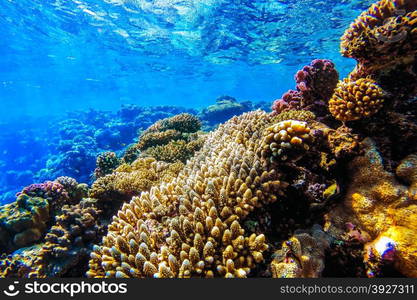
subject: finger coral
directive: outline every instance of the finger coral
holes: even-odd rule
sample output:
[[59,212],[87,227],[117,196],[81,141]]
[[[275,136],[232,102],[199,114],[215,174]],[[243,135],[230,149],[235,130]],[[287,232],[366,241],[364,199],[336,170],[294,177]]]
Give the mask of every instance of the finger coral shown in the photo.
[[108,234],[103,239],[102,245],[95,248],[91,255],[89,277],[183,277],[246,277],[255,264],[263,261],[263,253],[267,247],[264,234],[246,236],[240,222],[255,208],[276,201],[286,186],[275,169],[262,168],[264,162],[260,154],[260,142],[263,130],[271,119],[265,112],[255,111],[232,119],[210,134],[201,151],[191,159],[177,177],[158,186],[153,186],[149,192],[144,192],[124,205],[108,228]]
[[335,118],[341,121],[349,121],[356,120],[372,116],[374,114],[382,107],[384,100],[384,91],[378,86],[376,82],[370,79],[363,78],[353,81],[347,78],[339,82],[333,95],[329,102],[329,110]]
[[289,160],[296,160],[306,151],[310,149],[310,145],[314,138],[310,133],[311,130],[308,126],[306,122],[294,120],[286,120],[275,124],[267,128],[264,133],[264,137],[262,140],[262,156],[267,159],[272,163]]

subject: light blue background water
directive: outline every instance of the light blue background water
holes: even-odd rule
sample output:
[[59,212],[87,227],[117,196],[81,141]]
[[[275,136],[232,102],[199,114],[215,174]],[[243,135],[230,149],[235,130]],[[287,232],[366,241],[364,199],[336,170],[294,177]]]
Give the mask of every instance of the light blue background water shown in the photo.
[[351,21],[373,1],[318,0],[266,0],[262,1],[236,0],[153,0],[2,0],[0,5],[0,99],[2,106],[1,122],[13,118],[21,118],[24,114],[37,115],[56,114],[67,110],[92,108],[101,109],[116,109],[123,103],[134,103],[142,105],[169,104],[202,107],[212,103],[218,96],[227,94],[242,100],[259,100],[272,101],[294,85],[293,78],[295,72],[314,58],[332,58],[343,76],[355,65],[349,60],[341,58],[339,54],[339,38]]

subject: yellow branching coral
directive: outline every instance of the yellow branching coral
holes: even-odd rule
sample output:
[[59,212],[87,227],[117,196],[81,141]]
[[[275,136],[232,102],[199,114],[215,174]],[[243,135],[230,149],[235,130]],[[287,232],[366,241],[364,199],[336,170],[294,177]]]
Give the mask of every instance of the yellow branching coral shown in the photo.
[[262,156],[268,159],[272,162],[286,161],[288,159],[294,160],[300,157],[301,154],[310,149],[310,145],[314,138],[310,133],[311,129],[306,122],[294,120],[285,120],[287,121],[282,121],[267,128],[264,132],[264,137],[262,140]]
[[121,198],[128,200],[127,199],[135,195],[139,195],[140,192],[149,190],[151,186],[156,184],[163,180],[167,180],[171,177],[175,177],[182,168],[183,164],[179,162],[174,164],[170,164],[162,162],[157,162],[153,157],[140,157],[134,161],[131,165],[127,164],[123,164],[116,169],[114,173],[101,177],[94,182],[89,192],[89,197],[105,200],[113,200]]
[[140,137],[140,140],[138,144],[137,143],[137,148],[143,151],[144,150],[150,147],[156,146],[159,145],[164,145],[172,141],[176,140],[180,140],[184,138],[182,133],[181,132],[176,130],[171,129],[169,130],[158,132],[153,132],[153,131],[145,134]]
[[[380,249],[381,241],[391,241],[395,252],[394,265],[404,276],[417,277],[417,241],[415,237],[417,233],[417,221],[415,217],[417,213],[417,204],[410,189],[415,186],[414,182],[409,181],[410,186],[405,186],[399,183],[393,174],[384,169],[382,159],[373,142],[367,138],[363,143],[366,147],[365,155],[356,157],[349,165],[350,176],[351,180],[345,198],[344,203],[330,212],[327,217],[328,221],[326,227],[331,228],[333,223],[340,228],[344,227],[347,222],[355,223],[363,230],[370,234],[373,240],[367,245],[369,249],[375,248]],[[397,170],[397,177],[410,178],[409,174],[412,158],[408,157],[402,162]],[[381,250],[381,259],[383,259]]]
[[208,135],[207,141],[200,152],[190,160],[176,178],[167,183],[152,187],[149,192],[144,192],[129,203],[125,203],[108,228],[108,234],[103,239],[102,246],[96,246],[91,255],[90,270],[86,273],[90,277],[214,277],[246,277],[255,264],[263,261],[263,253],[267,247],[264,235],[245,235],[245,231],[241,226],[241,221],[256,207],[276,201],[286,184],[280,181],[276,170],[263,167],[264,162],[260,155],[260,141],[264,129],[270,121],[270,116],[260,111],[255,111],[230,120]]
[[374,68],[383,65],[396,63],[396,60],[403,60],[408,57],[413,57],[417,52],[417,2],[414,0],[381,0],[371,6],[368,10],[364,12],[353,22],[348,30],[343,34],[341,45],[341,51],[344,56],[351,57],[356,59],[363,64],[372,64]]
[[346,78],[338,84],[332,97],[329,101],[329,110],[335,118],[341,121],[350,121],[372,116],[374,114],[382,107],[384,100],[384,92],[373,79],[361,78],[355,81],[351,81],[350,79]]

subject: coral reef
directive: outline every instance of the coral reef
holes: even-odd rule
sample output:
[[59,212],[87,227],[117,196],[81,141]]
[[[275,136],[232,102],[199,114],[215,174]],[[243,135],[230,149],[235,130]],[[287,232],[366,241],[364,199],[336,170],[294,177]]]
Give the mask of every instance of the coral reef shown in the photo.
[[47,228],[46,224],[50,219],[50,208],[49,201],[40,197],[32,197],[25,194],[22,194],[17,197],[17,201],[0,207],[0,252],[10,252],[16,249],[27,246],[41,239]]
[[222,123],[228,120],[234,116],[237,116],[252,109],[252,104],[245,102],[239,103],[235,98],[228,96],[223,96],[216,99],[216,104],[207,107],[200,112],[199,117],[208,127],[212,127],[217,124]]
[[99,178],[111,173],[121,164],[121,160],[117,157],[116,153],[112,152],[105,152],[98,155],[96,162],[96,169],[94,170],[94,174],[95,178]]
[[257,140],[261,138],[262,131],[267,124],[268,116],[261,112],[253,112],[231,120],[209,135],[203,148],[195,157],[191,159],[177,177],[170,182],[152,187],[150,191],[133,198],[131,202],[124,205],[108,228],[109,232],[103,239],[102,245],[95,248],[91,255],[90,269],[86,275],[93,277],[183,277],[203,276],[246,277],[255,263],[263,260],[262,252],[266,251],[265,236],[258,235],[245,236],[245,232],[240,223],[254,208],[263,204],[276,201],[279,194],[286,185],[279,180],[279,174],[274,170],[264,170],[262,160],[257,154],[261,149]]
[[314,226],[310,232],[297,233],[287,241],[283,242],[282,248],[274,253],[274,258],[270,265],[273,278],[315,278],[320,277],[324,267],[325,250],[329,248],[331,240],[321,229],[320,226]]
[[296,85],[296,90],[290,90],[283,95],[281,99],[275,100],[272,106],[272,109],[275,114],[279,114],[284,111],[289,110],[309,110],[315,113],[319,116],[324,116],[326,113],[326,105],[338,83],[339,75],[332,61],[321,59],[316,59],[311,62],[311,64],[304,67],[296,73],[295,77]]
[[311,142],[312,142],[314,138],[310,133],[311,129],[308,127],[306,122],[294,120],[285,120],[287,121],[282,121],[267,128],[264,133],[264,137],[262,141],[262,156],[267,159],[268,159],[273,163],[289,159],[294,160],[298,159],[304,152],[309,150]]
[[341,51],[344,56],[355,58],[362,64],[367,67],[371,65],[373,69],[378,68],[385,68],[390,65],[409,59],[413,59],[417,51],[416,43],[417,39],[417,33],[415,25],[417,17],[416,9],[417,5],[414,0],[382,0],[370,6],[368,10],[363,12],[350,26],[343,35],[341,45]]
[[369,117],[376,113],[382,106],[384,102],[384,91],[378,86],[376,82],[370,79],[361,78],[356,81],[351,81],[350,79],[346,78],[338,84],[332,97],[329,102],[329,110],[335,118],[344,122],[347,121],[357,120],[363,118]]
[[[414,237],[417,229],[413,216],[417,210],[413,193],[414,182],[408,180],[409,187],[399,183],[393,174],[384,169],[382,158],[375,148],[375,144],[368,138],[362,143],[366,146],[364,155],[354,158],[349,165],[350,182],[343,203],[328,214],[328,227],[334,226],[342,228],[344,223],[350,221],[369,234],[372,240],[367,246],[368,276],[375,276],[379,274],[381,265],[384,265],[386,251],[396,252],[393,258],[389,255],[394,267],[405,276],[416,277],[417,273],[416,259],[415,255],[417,247]],[[404,173],[407,178],[413,178],[408,171],[413,160],[412,156],[407,158],[399,165],[397,177],[404,178]]]

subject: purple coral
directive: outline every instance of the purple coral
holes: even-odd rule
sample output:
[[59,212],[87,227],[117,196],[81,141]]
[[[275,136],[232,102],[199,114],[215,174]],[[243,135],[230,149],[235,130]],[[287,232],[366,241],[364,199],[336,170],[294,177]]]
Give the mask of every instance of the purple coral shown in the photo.
[[63,185],[57,182],[51,181],[46,181],[46,182],[38,184],[32,184],[26,187],[20,192],[19,192],[15,195],[18,196],[22,194],[25,194],[32,197],[37,197],[57,199],[66,199],[68,198],[68,194]]
[[311,64],[304,67],[295,74],[296,90],[290,90],[283,95],[282,98],[275,101],[272,107],[274,113],[278,114],[283,111],[293,109],[302,109],[309,110],[321,114],[325,109],[327,101],[330,99],[337,84],[339,79],[339,74],[335,68],[334,63],[329,60],[319,59],[311,61]]

